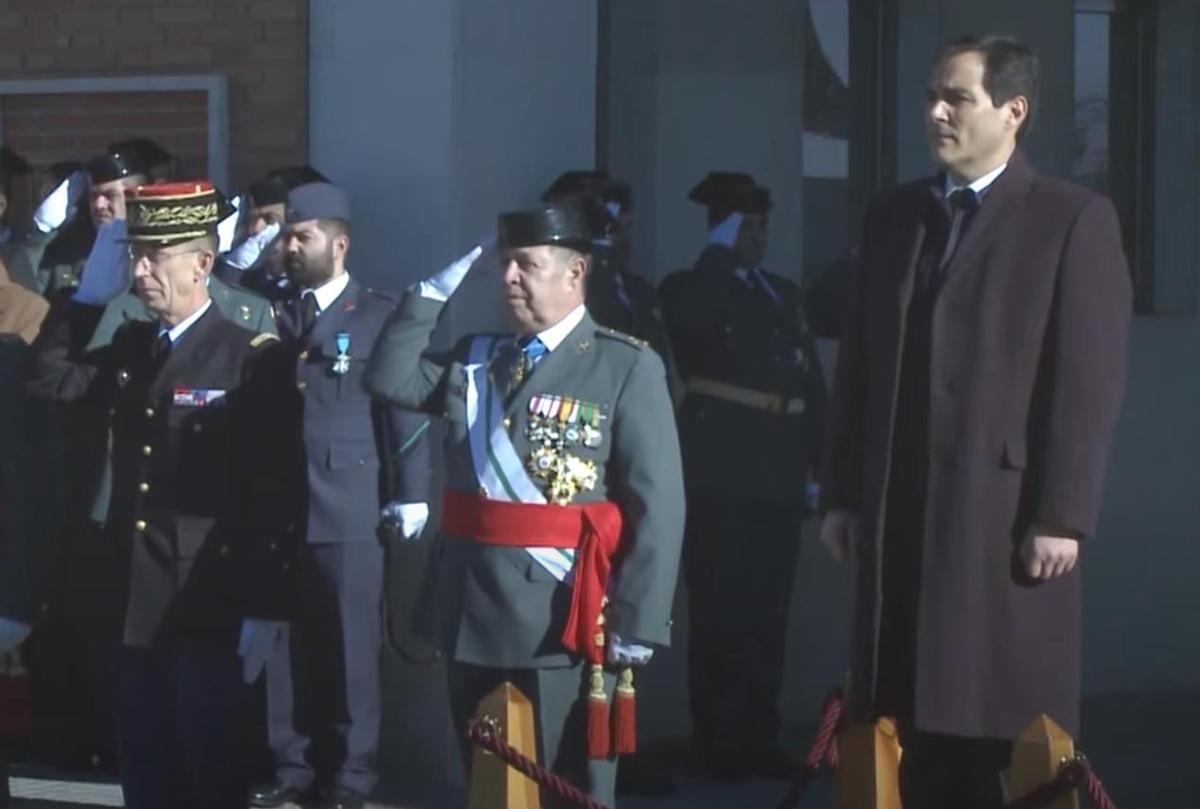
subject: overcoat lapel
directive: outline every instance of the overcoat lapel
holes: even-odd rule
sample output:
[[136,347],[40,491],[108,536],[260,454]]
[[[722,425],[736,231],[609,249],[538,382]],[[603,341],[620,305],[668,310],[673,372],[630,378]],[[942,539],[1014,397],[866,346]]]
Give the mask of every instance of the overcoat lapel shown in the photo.
[[978,211],[964,234],[946,271],[945,284],[953,284],[957,276],[964,275],[977,269],[972,260],[1005,232],[1013,232],[1007,226],[1007,220],[1021,210],[1020,202],[1028,192],[1034,175],[1032,170],[1020,152],[1014,152],[1006,169],[987,190]]

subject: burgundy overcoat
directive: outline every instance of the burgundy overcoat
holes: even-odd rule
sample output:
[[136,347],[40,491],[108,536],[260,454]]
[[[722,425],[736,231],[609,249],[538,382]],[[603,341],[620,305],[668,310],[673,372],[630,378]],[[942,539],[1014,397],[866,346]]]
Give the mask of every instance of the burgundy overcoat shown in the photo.
[[[916,641],[915,723],[921,730],[973,737],[1012,738],[1039,713],[1047,713],[1071,732],[1077,732],[1080,677],[1080,571],[1042,585],[1024,580],[1015,558],[1016,545],[1030,525],[1081,535],[1083,567],[1096,525],[1109,446],[1124,387],[1132,292],[1115,210],[1108,199],[1075,185],[1037,175],[1018,151],[988,192],[951,261],[933,311],[929,387],[929,468]],[[906,425],[893,423],[907,316],[932,180],[903,185],[877,198],[866,217],[835,377],[822,507],[856,511],[861,519],[863,545],[859,553],[850,689],[850,711],[864,719],[873,712],[878,666],[881,566],[889,461],[894,435]]]

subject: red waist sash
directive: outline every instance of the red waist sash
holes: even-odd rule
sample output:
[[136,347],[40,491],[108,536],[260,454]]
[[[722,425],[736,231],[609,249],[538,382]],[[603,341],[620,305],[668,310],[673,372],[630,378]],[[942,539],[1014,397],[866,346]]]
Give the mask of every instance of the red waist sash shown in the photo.
[[621,513],[616,504],[609,501],[567,506],[500,501],[447,490],[444,494],[443,533],[493,546],[523,548],[535,547],[572,549],[576,551],[573,573],[574,578],[571,607],[561,640],[568,651],[587,658],[591,663],[602,664],[604,655],[604,633],[599,623],[611,574],[612,559],[619,547],[623,525]]

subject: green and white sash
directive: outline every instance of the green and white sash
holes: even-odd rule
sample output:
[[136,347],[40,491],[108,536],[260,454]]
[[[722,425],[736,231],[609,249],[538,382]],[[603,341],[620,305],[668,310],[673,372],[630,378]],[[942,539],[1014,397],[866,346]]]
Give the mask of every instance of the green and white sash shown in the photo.
[[[478,484],[489,499],[513,502],[547,504],[546,498],[528,474],[504,425],[503,394],[496,387],[488,370],[499,349],[510,341],[504,338],[479,336],[472,340],[468,364],[464,366],[466,381],[466,414],[471,455]],[[559,581],[569,585],[575,550],[550,548],[525,548],[532,558]]]

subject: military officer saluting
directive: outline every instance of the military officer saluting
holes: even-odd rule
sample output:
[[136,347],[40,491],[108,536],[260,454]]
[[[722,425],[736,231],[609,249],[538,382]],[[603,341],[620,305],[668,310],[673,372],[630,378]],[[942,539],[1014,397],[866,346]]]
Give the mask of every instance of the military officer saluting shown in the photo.
[[787,617],[800,539],[801,520],[807,512],[805,492],[818,456],[826,395],[799,290],[791,281],[763,269],[770,194],[745,174],[713,172],[693,189],[688,197],[708,208],[709,239],[693,270],[672,274],[660,286],[665,321],[686,392],[678,418],[689,504],[684,554],[690,601],[689,682],[695,741],[708,772],[715,777],[734,780],[749,775],[790,776],[788,764],[778,749],[778,700],[781,685]]
[[446,354],[431,349],[431,336],[447,301],[481,252],[479,248],[405,296],[378,340],[364,379],[369,391],[395,402],[441,415],[446,420],[447,484],[441,546],[430,564],[437,600],[429,633],[447,655],[452,711],[460,733],[482,697],[504,680],[510,680],[534,701],[540,730],[539,753],[543,763],[601,802],[614,802],[615,751],[630,750],[631,676],[623,672],[610,739],[606,708],[615,680],[605,664],[626,667],[648,661],[655,645],[667,645],[683,523],[683,488],[673,413],[660,357],[639,340],[597,325],[583,303],[594,235],[585,209],[553,205],[500,216],[498,234],[504,300],[514,334],[470,336]]
[[101,308],[74,300],[59,300],[34,347],[35,367],[28,388],[33,395],[56,401],[85,401],[112,417],[113,499],[106,529],[112,543],[126,550],[129,574],[122,596],[125,616],[119,660],[118,739],[126,807],[190,807],[210,809],[245,806],[234,742],[240,682],[239,631],[246,617],[285,617],[284,587],[289,561],[282,534],[268,522],[280,495],[262,463],[288,450],[286,441],[275,442],[273,391],[257,384],[256,363],[277,341],[271,335],[257,335],[226,319],[211,300],[207,281],[216,257],[220,198],[209,183],[200,181],[129,189],[129,250],[136,289],[156,319],[123,323],[105,348],[87,351],[87,335],[101,317]]

